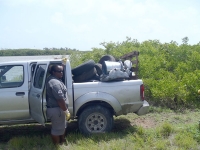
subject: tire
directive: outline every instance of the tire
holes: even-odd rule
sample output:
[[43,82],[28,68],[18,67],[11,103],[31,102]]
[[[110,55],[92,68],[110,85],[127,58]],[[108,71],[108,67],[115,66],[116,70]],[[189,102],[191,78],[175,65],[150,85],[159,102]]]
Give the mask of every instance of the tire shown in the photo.
[[82,113],[80,115],[78,119],[78,123],[80,132],[85,135],[89,135],[95,133],[99,133],[110,132],[112,130],[113,126],[113,116],[110,111],[106,108],[99,105],[95,106],[90,106],[84,109]]
[[80,65],[72,69],[72,74],[75,76],[81,75],[83,72],[86,72],[93,68],[95,64],[94,60],[91,60],[87,61]]
[[74,83],[75,82],[87,82],[85,81],[89,80],[96,75],[97,72],[95,68],[94,67],[92,68],[88,71],[87,72],[83,72],[83,73],[77,76],[73,76]]
[[111,55],[106,55],[102,57],[101,58],[98,63],[102,64],[104,61],[116,61],[116,59]]
[[100,80],[100,76],[97,74],[95,75],[90,79],[85,82],[99,82]]
[[102,73],[102,64],[98,63],[96,63],[94,67],[96,68],[98,76],[99,74],[99,77]]

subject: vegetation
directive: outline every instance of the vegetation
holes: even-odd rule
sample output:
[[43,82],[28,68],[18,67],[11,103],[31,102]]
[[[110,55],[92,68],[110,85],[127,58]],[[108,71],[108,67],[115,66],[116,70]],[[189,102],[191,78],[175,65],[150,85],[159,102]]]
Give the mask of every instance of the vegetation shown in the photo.
[[135,50],[140,52],[139,59],[139,78],[143,79],[145,87],[145,95],[147,100],[151,102],[152,105],[163,106],[168,107],[172,109],[195,108],[199,106],[200,98],[197,92],[200,87],[200,79],[199,81],[200,73],[200,43],[193,45],[187,45],[189,39],[187,37],[183,38],[183,44],[179,45],[173,41],[169,43],[161,43],[157,40],[151,40],[140,43],[136,40],[127,37],[126,41],[119,43],[115,43],[111,42],[107,43],[101,43],[104,47],[104,49],[98,48],[93,48],[93,50],[89,52],[80,54],[81,53],[72,53],[71,57],[74,58],[71,60],[74,67],[89,59],[92,59],[98,62],[100,57],[104,55],[108,54],[112,55],[118,59],[125,54],[131,52]]
[[90,51],[79,51],[75,49],[63,48],[58,49],[54,48],[50,49],[45,47],[43,50],[20,49],[18,50],[0,50],[0,56],[6,56],[39,55],[70,55],[70,59],[72,66],[72,68],[92,58],[96,63],[104,55],[113,55],[118,61],[123,55],[135,50],[140,52],[139,59],[139,78],[143,79],[145,87],[145,95],[147,100],[153,105],[169,107],[169,108],[174,109],[195,108],[199,106],[200,102],[200,97],[197,92],[200,87],[200,79],[199,81],[200,73],[200,42],[195,45],[188,45],[189,38],[187,37],[182,39],[183,44],[179,45],[174,41],[169,42],[171,43],[161,43],[157,40],[150,40],[139,43],[136,39],[132,39],[128,36],[126,40],[120,43],[118,42],[104,42],[100,44],[105,48],[94,48]]
[[[35,49],[4,49],[0,50],[0,56],[30,56],[45,55],[70,55],[73,51],[79,51],[75,49],[61,48],[59,49],[55,48],[47,49],[49,48],[44,48],[43,50]],[[81,53],[81,51],[78,52]]]
[[50,125],[48,124],[44,127],[40,125],[36,124],[27,125],[4,126],[0,126],[0,132],[2,136],[0,138],[2,142],[0,144],[0,149],[18,150],[27,149],[31,150],[40,149],[56,149],[60,150],[64,149],[77,150],[121,150],[140,150],[138,149],[145,150],[176,150],[181,149],[185,150],[188,149],[195,150],[200,149],[200,133],[198,123],[198,116],[200,116],[200,111],[198,110],[193,111],[187,110],[181,113],[179,112],[175,112],[169,109],[164,109],[160,107],[151,107],[149,114],[142,116],[138,116],[132,113],[115,118],[114,128],[112,132],[104,134],[98,134],[86,137],[78,132],[78,126],[76,121],[71,121],[68,125],[66,139],[67,137],[67,142],[62,145],[54,146],[51,141],[50,132]]
[[18,50],[0,50],[0,56],[7,56],[38,55],[70,55],[70,59],[72,66],[72,68],[92,58],[96,63],[104,55],[112,55],[118,60],[122,55],[126,54],[135,50],[140,52],[139,59],[139,78],[143,79],[145,87],[145,95],[147,100],[153,105],[169,107],[169,108],[174,109],[195,108],[199,106],[200,102],[200,97],[197,92],[200,87],[200,79],[199,81],[200,73],[200,42],[195,45],[188,45],[189,38],[187,37],[182,39],[183,44],[179,45],[174,41],[169,42],[171,43],[161,43],[157,40],[150,40],[139,43],[136,39],[132,39],[128,36],[125,41],[121,42],[104,42],[100,44],[105,48],[94,48],[90,51],[79,51],[75,49],[63,48],[58,49],[54,48],[50,49],[45,47],[43,50],[20,49]]

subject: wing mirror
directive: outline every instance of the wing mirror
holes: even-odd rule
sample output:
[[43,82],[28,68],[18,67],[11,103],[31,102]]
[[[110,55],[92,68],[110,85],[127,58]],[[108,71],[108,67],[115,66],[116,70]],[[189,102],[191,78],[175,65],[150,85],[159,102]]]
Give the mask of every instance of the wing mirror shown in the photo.
[[1,82],[5,82],[6,80],[6,76],[4,74],[1,78]]

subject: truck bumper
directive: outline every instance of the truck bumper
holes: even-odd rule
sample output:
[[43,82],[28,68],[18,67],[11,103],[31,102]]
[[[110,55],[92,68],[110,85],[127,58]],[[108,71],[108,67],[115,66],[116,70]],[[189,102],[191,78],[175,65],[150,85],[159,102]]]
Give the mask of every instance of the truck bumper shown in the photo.
[[148,113],[149,109],[149,104],[145,99],[142,106],[136,113],[138,115],[144,115]]

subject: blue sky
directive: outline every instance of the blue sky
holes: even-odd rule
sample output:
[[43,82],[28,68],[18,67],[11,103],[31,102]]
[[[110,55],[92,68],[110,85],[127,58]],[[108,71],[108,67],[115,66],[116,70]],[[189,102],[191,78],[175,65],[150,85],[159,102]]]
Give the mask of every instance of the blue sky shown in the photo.
[[59,48],[63,47],[74,48],[80,50],[90,50],[95,47],[98,48],[103,48],[100,44],[102,42],[122,42],[126,40],[126,37],[131,37],[132,39],[136,39],[140,42],[147,40],[158,40],[162,43],[168,43],[173,40],[182,45],[182,38],[186,37],[190,38],[188,43],[192,45],[200,42],[200,0],[115,0],[0,0],[0,49],[5,49],[10,48],[14,49],[23,48],[30,48],[43,49],[44,47],[53,48],[51,47]]

